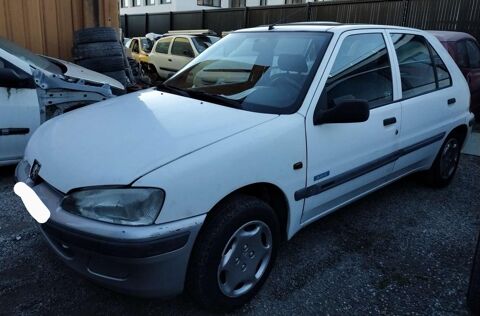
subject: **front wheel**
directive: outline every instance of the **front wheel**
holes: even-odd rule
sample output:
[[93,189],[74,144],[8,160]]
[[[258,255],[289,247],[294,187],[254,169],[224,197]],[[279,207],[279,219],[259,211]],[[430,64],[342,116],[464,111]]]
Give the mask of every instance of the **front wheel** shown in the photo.
[[276,256],[280,232],[280,227],[276,214],[268,204],[254,197],[239,195],[229,199],[215,210],[214,216],[206,223],[199,236],[192,254],[187,279],[187,289],[195,301],[205,308],[214,311],[231,311],[241,306],[250,300],[263,285],[273,265]]
[[431,168],[427,173],[427,178],[430,185],[434,187],[441,188],[448,186],[452,181],[457,170],[460,158],[463,140],[459,133],[452,133],[446,139]]

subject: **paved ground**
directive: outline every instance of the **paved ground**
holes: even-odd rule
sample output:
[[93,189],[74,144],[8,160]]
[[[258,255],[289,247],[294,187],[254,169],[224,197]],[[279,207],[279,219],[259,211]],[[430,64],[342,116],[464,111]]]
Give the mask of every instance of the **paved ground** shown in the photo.
[[[476,235],[480,227],[480,157],[463,156],[458,175],[451,187],[440,191],[433,190],[418,183],[414,177],[407,178],[331,215],[301,232],[280,251],[276,267],[259,296],[237,313],[242,314],[308,314],[315,313],[340,315],[347,314],[466,314],[465,297]],[[199,313],[187,297],[181,297],[168,301],[138,299],[120,295],[92,284],[67,269],[46,246],[33,222],[12,192],[13,169],[0,169],[0,314],[56,315],[95,314],[176,314]]]

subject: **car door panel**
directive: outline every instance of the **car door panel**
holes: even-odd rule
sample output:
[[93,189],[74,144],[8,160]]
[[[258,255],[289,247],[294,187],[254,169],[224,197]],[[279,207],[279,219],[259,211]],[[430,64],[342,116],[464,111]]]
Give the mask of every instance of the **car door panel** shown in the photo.
[[[306,124],[308,167],[306,185],[306,189],[298,194],[297,198],[306,198],[302,222],[309,222],[325,214],[386,182],[393,172],[395,159],[394,155],[398,149],[397,136],[402,119],[401,104],[395,101],[391,59],[388,53],[383,31],[373,30],[372,31],[348,33],[341,37],[333,54],[332,65],[327,67],[330,74],[325,84],[324,92],[330,95],[327,99],[337,100],[346,99],[364,99],[370,101],[370,117],[366,122],[358,123],[326,124],[314,126],[310,119],[310,109]],[[327,107],[331,107],[331,100],[329,100]]]
[[176,37],[173,42],[171,48],[170,63],[171,67],[175,72],[181,69],[186,65],[192,60],[194,56],[194,52],[191,44],[188,38],[182,37]]
[[169,54],[172,41],[172,37],[168,38],[165,38],[158,40],[150,55],[149,62],[154,65],[158,73],[161,78],[166,79],[173,73],[175,72],[171,67],[171,59]]
[[[31,135],[40,124],[40,112],[37,93],[35,87],[21,88],[14,88],[9,82],[9,88],[0,83],[0,165],[7,164],[20,160],[23,155],[25,147]],[[0,68],[7,69],[11,69],[28,77],[32,74],[28,73],[0,57]]]

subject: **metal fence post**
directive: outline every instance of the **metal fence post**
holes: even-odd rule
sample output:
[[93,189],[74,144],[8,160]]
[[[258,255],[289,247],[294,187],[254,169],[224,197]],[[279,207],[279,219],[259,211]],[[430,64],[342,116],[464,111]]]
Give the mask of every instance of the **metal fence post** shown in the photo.
[[125,14],[124,17],[124,36],[127,37],[131,37],[129,36],[128,21],[128,14]]
[[169,30],[173,30],[174,28],[173,16],[173,12],[171,10],[169,13]]
[[408,17],[409,13],[409,0],[403,0],[403,11],[402,26],[407,26]]
[[204,29],[206,28],[205,19],[205,10],[202,10],[201,15],[201,28]]
[[145,13],[145,23],[144,27],[145,31],[145,34],[148,34],[149,32],[149,14],[147,13]]
[[245,6],[244,11],[244,28],[247,28],[248,26],[248,8],[249,7]]
[[306,6],[307,8],[307,21],[311,21],[311,2],[307,2]]

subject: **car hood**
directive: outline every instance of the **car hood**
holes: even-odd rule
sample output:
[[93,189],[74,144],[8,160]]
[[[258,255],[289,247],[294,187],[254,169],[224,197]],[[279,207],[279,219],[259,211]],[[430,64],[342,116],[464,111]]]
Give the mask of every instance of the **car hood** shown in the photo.
[[98,103],[70,112],[48,121],[37,129],[28,144],[24,158],[32,165],[36,159],[41,166],[39,176],[58,190],[65,193],[76,188],[107,185],[127,185],[153,170],[211,144],[278,117],[278,115],[249,112],[149,89]]
[[70,62],[50,57],[46,56],[42,56],[58,64],[62,64],[66,68],[66,72],[63,74],[66,76],[91,82],[102,84],[107,84],[117,89],[124,90],[125,88],[120,82],[110,77],[97,72],[93,71]]

